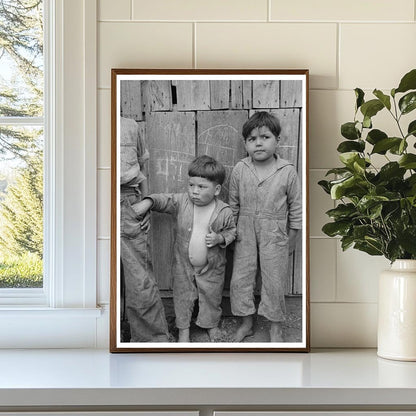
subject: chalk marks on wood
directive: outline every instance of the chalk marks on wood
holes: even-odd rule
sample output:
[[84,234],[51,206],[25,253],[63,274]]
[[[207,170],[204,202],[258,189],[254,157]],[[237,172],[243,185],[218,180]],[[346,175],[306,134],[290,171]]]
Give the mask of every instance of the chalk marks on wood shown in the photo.
[[[279,118],[282,128],[279,147],[279,155],[296,165],[300,178],[302,173],[302,130],[302,81],[294,80],[173,80],[155,80],[121,81],[121,114],[139,122],[145,135],[150,155],[149,168],[149,184],[150,192],[183,192],[187,185],[187,169],[190,161],[197,155],[207,154],[217,159],[226,167],[227,178],[220,196],[223,200],[228,201],[228,186],[229,176],[234,165],[246,155],[241,134],[241,129],[245,121],[256,111],[269,111]],[[169,216],[153,212],[151,234],[154,271],[160,290],[171,290],[172,286],[170,269],[174,234],[174,222]],[[287,282],[287,293],[300,295],[302,287],[302,255],[301,238],[293,255],[290,260],[292,273]],[[232,256],[228,256],[228,261],[232,262]],[[230,271],[228,269],[227,278],[228,283]]]

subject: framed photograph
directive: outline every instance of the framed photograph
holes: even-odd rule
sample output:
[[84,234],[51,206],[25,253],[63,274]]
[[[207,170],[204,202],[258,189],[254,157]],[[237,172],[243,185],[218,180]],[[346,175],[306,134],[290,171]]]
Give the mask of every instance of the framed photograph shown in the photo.
[[110,352],[272,352],[309,352],[309,319],[308,144],[308,70],[179,70],[113,69],[112,73],[111,258]]

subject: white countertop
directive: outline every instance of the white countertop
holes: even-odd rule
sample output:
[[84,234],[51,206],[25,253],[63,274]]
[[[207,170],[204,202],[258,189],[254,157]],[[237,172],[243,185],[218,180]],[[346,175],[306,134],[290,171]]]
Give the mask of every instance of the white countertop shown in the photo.
[[111,354],[104,350],[0,350],[0,408],[23,406],[118,406],[163,406],[250,405],[299,406],[308,404],[331,405],[407,405],[416,406],[416,363],[397,362],[378,358],[375,350],[315,350],[310,353],[132,353]]

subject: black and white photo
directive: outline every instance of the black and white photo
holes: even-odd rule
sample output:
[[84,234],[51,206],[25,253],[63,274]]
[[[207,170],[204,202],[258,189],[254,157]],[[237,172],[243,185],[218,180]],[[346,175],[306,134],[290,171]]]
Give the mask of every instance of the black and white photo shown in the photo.
[[110,348],[111,352],[157,351],[309,351],[309,284],[308,203],[307,198],[308,70],[222,70],[146,70],[112,69],[112,138],[111,311]]

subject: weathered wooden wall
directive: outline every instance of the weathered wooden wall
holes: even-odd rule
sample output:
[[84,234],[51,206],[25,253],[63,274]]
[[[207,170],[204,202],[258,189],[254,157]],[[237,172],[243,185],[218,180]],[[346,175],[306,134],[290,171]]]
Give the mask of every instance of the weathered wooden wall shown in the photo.
[[[187,165],[197,155],[207,154],[215,158],[225,165],[227,172],[227,179],[220,196],[226,202],[228,198],[228,177],[236,162],[246,156],[241,134],[242,125],[254,112],[262,110],[269,111],[277,116],[281,122],[282,128],[279,150],[279,154],[297,167],[300,177],[302,173],[301,123],[302,107],[301,81],[241,81],[237,80],[203,81],[121,81],[121,115],[132,118],[145,126],[147,145],[150,153],[149,174],[150,192],[181,192],[186,190],[187,182]],[[170,268],[174,234],[174,223],[168,215],[153,213],[151,234],[154,269],[160,289],[164,291],[170,291],[172,286]],[[301,267],[302,263],[301,238],[299,238],[296,250],[290,261],[291,272],[287,282],[287,294],[302,294]],[[232,265],[232,256],[229,252],[226,281],[228,288]]]

